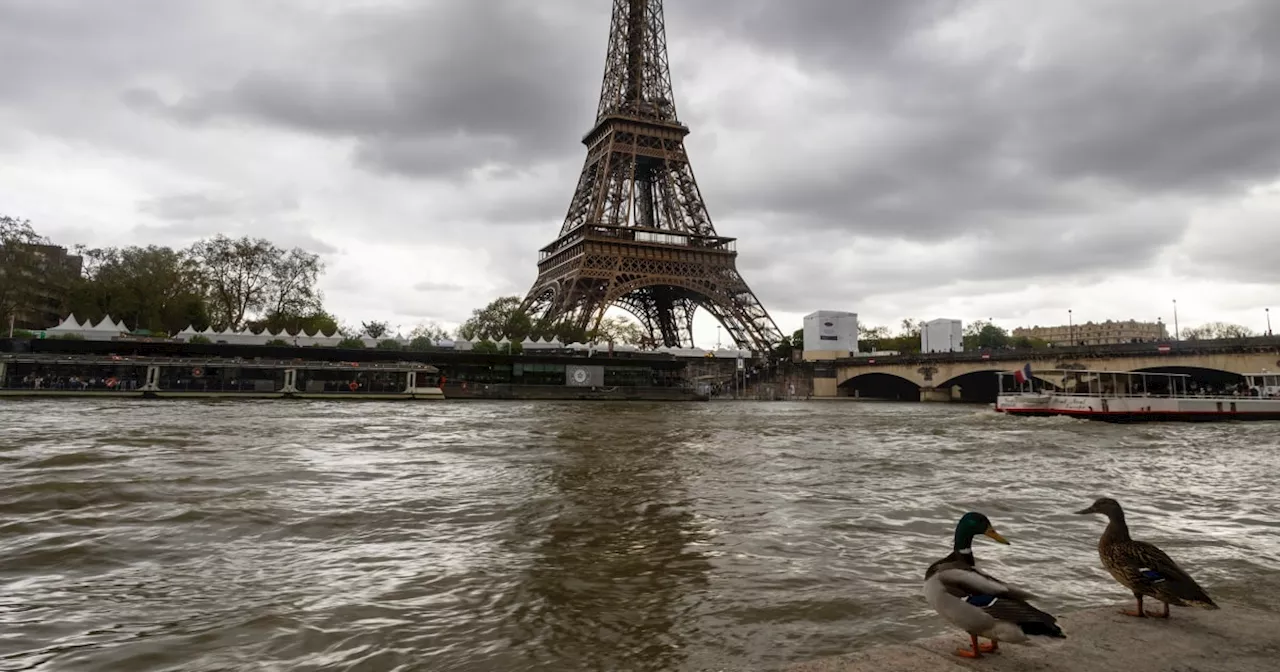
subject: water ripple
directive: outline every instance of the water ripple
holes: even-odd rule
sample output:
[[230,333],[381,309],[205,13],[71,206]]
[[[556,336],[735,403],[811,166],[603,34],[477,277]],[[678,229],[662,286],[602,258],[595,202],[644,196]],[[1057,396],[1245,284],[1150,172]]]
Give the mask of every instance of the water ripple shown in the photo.
[[1013,544],[977,550],[989,570],[1032,587],[1052,610],[1075,609],[1125,597],[1098,565],[1095,546],[1103,521],[1070,514],[1104,493],[1125,502],[1136,536],[1160,543],[1209,585],[1280,570],[1280,493],[1273,485],[1280,439],[1275,424],[1110,426],[1063,419],[1015,419],[968,407],[885,404],[543,404],[469,402],[436,404],[226,403],[57,400],[0,404],[0,670],[651,670],[758,669],[938,631],[941,626],[920,597],[919,580],[928,563],[947,552],[955,518],[967,509],[982,509]]

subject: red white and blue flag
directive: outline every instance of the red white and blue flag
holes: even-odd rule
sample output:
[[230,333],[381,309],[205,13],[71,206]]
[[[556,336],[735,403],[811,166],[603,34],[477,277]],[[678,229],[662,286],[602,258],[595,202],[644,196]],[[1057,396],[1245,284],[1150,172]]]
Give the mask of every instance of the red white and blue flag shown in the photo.
[[1031,379],[1032,375],[1031,365],[1027,362],[1021,370],[1015,370],[1014,375],[1015,381],[1020,384],[1026,382]]

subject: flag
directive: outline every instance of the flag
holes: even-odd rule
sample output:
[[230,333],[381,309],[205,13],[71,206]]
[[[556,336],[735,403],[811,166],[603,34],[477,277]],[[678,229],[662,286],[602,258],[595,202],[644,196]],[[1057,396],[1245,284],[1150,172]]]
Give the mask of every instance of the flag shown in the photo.
[[1020,384],[1026,382],[1031,379],[1032,375],[1031,367],[1028,362],[1021,370],[1015,370],[1014,375],[1015,381]]

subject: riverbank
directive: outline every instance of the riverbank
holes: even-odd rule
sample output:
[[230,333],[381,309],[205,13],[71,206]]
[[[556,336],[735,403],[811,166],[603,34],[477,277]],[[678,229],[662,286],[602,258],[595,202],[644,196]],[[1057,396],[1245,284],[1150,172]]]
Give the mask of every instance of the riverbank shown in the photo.
[[1059,621],[1068,638],[1029,645],[1002,645],[999,652],[975,661],[954,656],[952,651],[967,644],[967,637],[960,631],[902,644],[873,647],[846,655],[815,660],[791,666],[787,672],[958,672],[977,669],[1013,672],[1100,672],[1116,670],[1131,672],[1273,672],[1280,657],[1280,579],[1275,577],[1241,586],[1210,588],[1222,608],[1216,611],[1174,608],[1171,620],[1134,618],[1118,614],[1119,608],[1132,608],[1132,601],[1061,615]]

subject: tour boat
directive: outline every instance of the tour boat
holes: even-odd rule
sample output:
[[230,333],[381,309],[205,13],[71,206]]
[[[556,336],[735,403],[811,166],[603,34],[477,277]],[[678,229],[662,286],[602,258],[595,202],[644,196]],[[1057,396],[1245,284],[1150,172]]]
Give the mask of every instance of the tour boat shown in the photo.
[[180,357],[133,357],[113,355],[60,355],[16,354],[0,356],[0,397],[227,398],[292,399],[444,400],[438,368],[423,363],[340,362]]
[[[1235,394],[1207,394],[1193,389],[1191,377],[1185,374],[1055,369],[1032,371],[1029,365],[1018,371],[998,373],[999,393],[994,407],[997,412],[1022,416],[1066,416],[1115,422],[1170,421],[1280,420],[1280,374],[1269,372],[1244,375],[1244,384],[1235,386]],[[1013,385],[1008,385],[1007,378],[1012,378]]]

